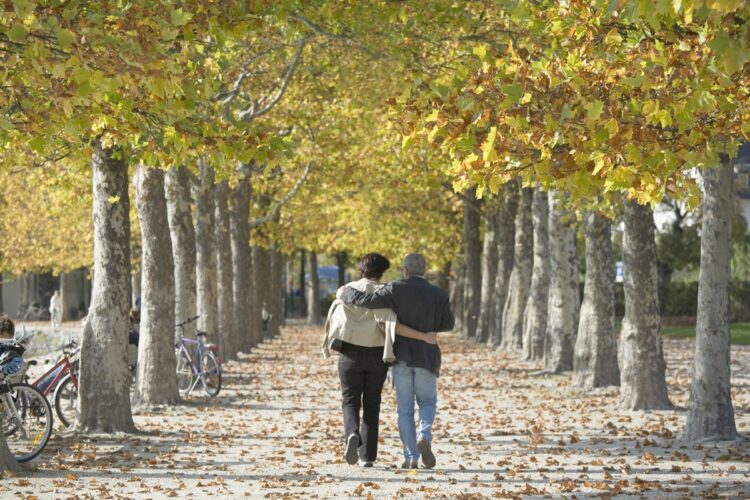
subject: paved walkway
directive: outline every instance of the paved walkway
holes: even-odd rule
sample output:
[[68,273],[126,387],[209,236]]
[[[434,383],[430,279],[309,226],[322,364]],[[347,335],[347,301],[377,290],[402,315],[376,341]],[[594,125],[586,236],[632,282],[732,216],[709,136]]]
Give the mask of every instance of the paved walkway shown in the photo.
[[[400,471],[401,449],[396,425],[395,398],[391,387],[384,388],[379,461],[373,469],[347,465],[343,460],[342,423],[335,357],[324,362],[319,354],[320,330],[291,325],[275,340],[264,343],[240,361],[225,365],[225,387],[215,401],[198,394],[184,405],[135,415],[142,435],[92,439],[73,436],[56,436],[28,476],[0,480],[0,497],[51,498],[145,498],[222,496],[268,498],[502,498],[509,497],[622,495],[673,498],[706,495],[750,496],[750,451],[748,441],[732,444],[694,446],[681,443],[677,436],[684,423],[685,411],[641,413],[618,412],[616,389],[585,395],[570,388],[570,376],[540,377],[529,375],[540,366],[448,335],[441,336],[445,369],[439,383],[439,407],[433,446],[439,463],[434,470]],[[692,342],[666,341],[671,395],[674,403],[684,407],[688,393]],[[750,348],[734,349],[735,403],[739,430],[750,433]]]

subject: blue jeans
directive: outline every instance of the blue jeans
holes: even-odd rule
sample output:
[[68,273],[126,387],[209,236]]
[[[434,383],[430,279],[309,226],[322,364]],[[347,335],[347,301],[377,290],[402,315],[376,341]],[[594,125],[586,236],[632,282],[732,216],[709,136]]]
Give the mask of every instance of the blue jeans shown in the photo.
[[[417,367],[411,367],[402,362],[399,362],[393,366],[393,384],[396,390],[399,434],[404,448],[404,459],[418,460],[419,454],[417,447],[417,439],[424,439],[431,443],[432,439],[432,426],[436,414],[437,396],[437,377],[428,370]],[[414,417],[415,399],[419,407],[419,427],[416,429]]]

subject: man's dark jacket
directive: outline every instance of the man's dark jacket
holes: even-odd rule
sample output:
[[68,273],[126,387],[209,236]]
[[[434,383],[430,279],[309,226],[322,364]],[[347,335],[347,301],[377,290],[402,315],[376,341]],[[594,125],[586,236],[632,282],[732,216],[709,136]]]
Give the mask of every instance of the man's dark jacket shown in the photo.
[[[444,290],[428,283],[423,277],[412,276],[408,278],[390,282],[373,293],[362,292],[350,287],[345,287],[340,298],[346,303],[369,308],[391,308],[396,314],[399,322],[421,332],[439,332],[452,330],[454,326],[454,316],[451,310],[448,293]],[[413,339],[396,336],[394,344],[394,353],[398,361],[405,362],[408,366],[425,368],[438,377],[441,361],[439,346]]]

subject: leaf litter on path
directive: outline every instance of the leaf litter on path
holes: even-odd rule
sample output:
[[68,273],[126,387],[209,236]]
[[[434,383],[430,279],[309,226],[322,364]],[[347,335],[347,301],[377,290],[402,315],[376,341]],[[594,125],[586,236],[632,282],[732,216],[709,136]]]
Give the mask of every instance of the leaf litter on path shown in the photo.
[[[55,436],[28,476],[0,481],[0,496],[52,498],[83,497],[97,498],[238,497],[277,498],[461,498],[465,499],[576,496],[682,498],[700,496],[750,497],[750,450],[747,442],[690,445],[678,439],[685,422],[685,411],[623,412],[617,408],[618,391],[614,388],[583,393],[571,387],[569,375],[530,378],[541,366],[449,334],[441,336],[444,369],[439,381],[438,413],[433,430],[437,468],[403,471],[398,468],[402,461],[393,388],[384,386],[378,459],[373,469],[347,465],[343,457],[343,429],[336,359],[323,360],[319,355],[320,330],[291,323],[278,339],[268,340],[237,361],[225,364],[225,384],[216,400],[196,395],[189,403],[134,415],[142,435],[113,437]],[[693,343],[668,339],[664,342],[671,398],[677,407],[686,407],[690,381]],[[738,430],[745,434],[750,426],[750,347],[732,347],[733,394]]]

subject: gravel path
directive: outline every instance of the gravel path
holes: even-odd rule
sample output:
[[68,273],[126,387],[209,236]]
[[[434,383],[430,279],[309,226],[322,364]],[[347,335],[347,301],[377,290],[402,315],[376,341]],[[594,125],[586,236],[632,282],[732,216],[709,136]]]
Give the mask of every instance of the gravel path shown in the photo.
[[[136,422],[143,435],[88,437],[57,434],[27,476],[6,478],[0,482],[0,497],[77,498],[251,497],[262,498],[474,498],[602,496],[672,498],[703,496],[750,497],[750,442],[686,445],[677,437],[685,421],[685,410],[643,413],[618,411],[615,388],[583,395],[570,387],[570,376],[538,377],[532,374],[541,366],[445,334],[442,339],[444,373],[439,380],[439,401],[433,448],[439,464],[432,470],[400,471],[401,448],[396,425],[395,394],[389,386],[383,390],[380,456],[373,469],[347,465],[343,459],[342,423],[335,357],[323,361],[318,350],[320,330],[293,325],[284,329],[280,338],[262,344],[248,356],[225,366],[225,387],[215,401],[198,394],[183,405],[136,413]],[[684,408],[689,390],[692,342],[669,340],[665,342],[672,402]],[[750,348],[733,349],[734,401],[739,431],[750,433]]]

